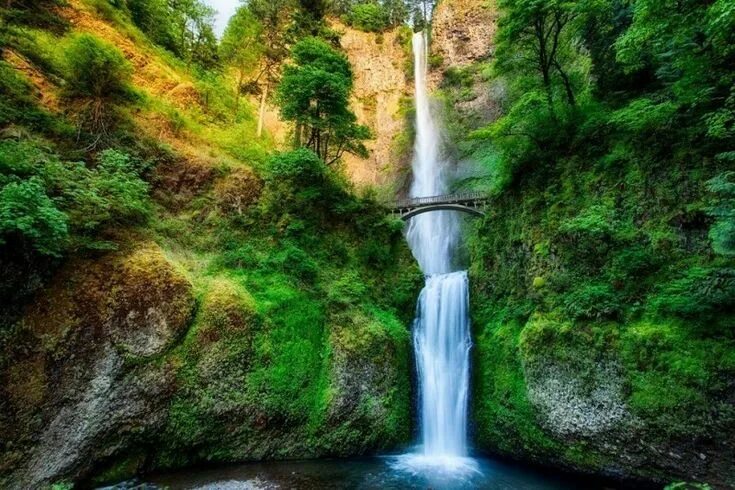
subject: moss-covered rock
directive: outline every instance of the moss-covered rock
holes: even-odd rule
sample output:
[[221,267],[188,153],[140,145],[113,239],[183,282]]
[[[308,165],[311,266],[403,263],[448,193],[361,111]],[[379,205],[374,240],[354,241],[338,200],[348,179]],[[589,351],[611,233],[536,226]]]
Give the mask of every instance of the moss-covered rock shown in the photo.
[[646,321],[628,325],[608,324],[578,325],[549,316],[536,314],[525,324],[500,317],[477,327],[474,414],[478,424],[478,438],[482,449],[545,464],[561,465],[577,471],[665,482],[680,479],[705,481],[717,487],[727,488],[732,485],[734,447],[730,435],[735,429],[735,412],[732,407],[735,386],[730,382],[735,371],[735,364],[731,348],[719,341],[695,339],[684,325]]
[[29,488],[61,479],[76,480],[88,474],[96,464],[114,455],[160,424],[162,411],[172,390],[171,366],[154,361],[174,344],[186,329],[194,303],[192,288],[188,281],[164,256],[161,250],[153,244],[144,244],[128,250],[108,254],[98,259],[79,259],[69,264],[27,309],[21,321],[5,339],[14,343],[3,346],[1,423],[4,436],[0,449],[7,464],[2,467],[3,483],[10,488]]
[[406,443],[410,432],[409,334],[405,326],[391,313],[379,310],[364,311],[353,308],[327,319],[317,304],[293,290],[291,303],[296,309],[285,307],[284,317],[270,313],[266,305],[260,306],[238,281],[220,277],[210,283],[192,328],[183,344],[171,353],[171,363],[179,367],[177,377],[178,390],[169,409],[166,425],[153,456],[153,466],[161,468],[179,467],[196,463],[364,454]]
[[256,203],[260,196],[263,189],[263,183],[250,169],[243,167],[235,169],[216,183],[214,191],[218,207],[223,213],[233,215],[241,215],[246,211],[248,207]]
[[329,340],[330,366],[325,440],[329,452],[342,456],[363,453],[380,449],[390,449],[408,442],[411,432],[410,394],[410,337],[408,329],[391,313],[379,310],[363,311],[354,309],[335,316],[331,319]]

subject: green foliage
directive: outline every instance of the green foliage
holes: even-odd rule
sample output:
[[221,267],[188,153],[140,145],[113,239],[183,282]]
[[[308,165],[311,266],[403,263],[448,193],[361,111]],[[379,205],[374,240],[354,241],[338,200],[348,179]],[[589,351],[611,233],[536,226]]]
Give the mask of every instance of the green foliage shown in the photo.
[[329,165],[337,161],[346,152],[365,157],[368,153],[362,141],[370,136],[367,127],[357,124],[355,114],[349,110],[349,99],[353,83],[353,75],[346,56],[317,38],[307,38],[296,44],[292,51],[293,63],[286,66],[283,71],[283,78],[278,88],[277,97],[283,119],[296,123],[296,147],[303,146],[312,150]]
[[707,484],[699,483],[676,482],[666,486],[664,490],[711,490],[711,486]]
[[58,483],[58,482],[51,485],[51,490],[71,490],[74,488],[74,484],[67,482],[62,482]]
[[610,124],[614,125],[622,130],[636,134],[647,132],[664,131],[670,128],[673,122],[673,118],[678,108],[675,104],[668,102],[657,103],[647,98],[634,99],[629,105],[612,113],[609,120]]
[[653,307],[665,314],[671,314],[702,321],[712,322],[716,319],[715,315],[731,310],[735,296],[735,270],[731,268],[705,267],[693,267],[686,270],[678,277],[661,287],[659,292],[653,299]]
[[327,173],[327,168],[323,161],[319,159],[317,155],[311,151],[303,148],[294,151],[278,154],[271,159],[267,169],[266,178],[267,182],[275,183],[285,181],[289,183],[294,187],[301,186],[307,187],[311,185],[319,184],[323,182]]
[[57,209],[53,201],[46,195],[44,187],[40,179],[33,177],[27,180],[19,182],[11,182],[3,186],[0,192],[0,246],[5,245],[8,236],[19,235],[24,242],[30,243],[33,248],[41,254],[59,256],[64,247],[68,232],[66,215]]
[[[164,366],[175,381],[162,436],[146,433],[145,462],[155,466],[211,461],[233,461],[246,453],[261,457],[324,456],[371,452],[406,442],[410,436],[410,339],[407,327],[422,278],[402,239],[401,229],[371,197],[356,197],[339,170],[305,148],[267,158],[271,140],[253,141],[255,120],[248,103],[241,104],[234,127],[231,123],[236,100],[229,71],[195,67],[224,56],[228,64],[265,69],[257,87],[240,88],[254,92],[278,81],[280,64],[303,32],[293,12],[311,9],[310,2],[252,1],[218,53],[208,54],[207,11],[195,12],[198,2],[90,0],[84,4],[136,43],[143,41],[135,29],[129,29],[127,14],[153,41],[179,56],[185,64],[144,42],[136,51],[194,86],[199,104],[176,106],[150,92],[131,100],[130,69],[119,51],[89,35],[56,36],[36,29],[18,28],[13,48],[43,74],[43,83],[62,88],[58,114],[40,108],[35,70],[31,81],[8,63],[0,61],[0,252],[4,273],[0,292],[20,309],[62,262],[47,257],[100,256],[94,251],[151,239],[162,245],[169,259],[185,270],[200,299],[189,331],[169,351],[153,359],[127,359],[135,370]],[[189,132],[201,146],[201,161],[185,162],[175,148],[149,147],[146,125],[132,124],[161,118],[182,140]],[[322,75],[350,88],[352,75],[344,55],[322,42],[314,57],[305,49],[301,61]],[[90,107],[104,105],[120,117],[101,144],[88,145],[90,126],[71,128],[66,122]],[[362,368],[375,365],[375,378],[366,394],[343,383],[340,374]],[[249,194],[236,213],[221,203],[222,184],[233,184],[234,191]],[[333,133],[333,138],[354,138],[360,130],[346,111],[330,122],[353,122]],[[112,461],[104,477],[129,473],[136,463],[121,449],[119,465]],[[43,272],[35,276],[10,261],[18,257]],[[263,45],[252,48],[244,43],[253,37]],[[156,162],[165,162],[157,172],[150,171]],[[152,189],[157,203],[153,206],[148,194]],[[337,94],[346,102],[350,92]]]
[[36,101],[32,95],[32,89],[30,83],[8,64],[0,60],[0,125],[21,124],[40,131],[59,130],[59,121],[48,113],[37,106]]
[[710,210],[710,214],[715,218],[715,222],[711,228],[709,234],[713,244],[714,250],[719,254],[726,256],[735,256],[735,182],[732,181],[735,176],[735,172],[727,172],[715,177],[707,183],[708,190],[715,195],[714,203]]
[[89,167],[82,162],[64,162],[46,148],[32,142],[5,140],[0,143],[0,186],[2,223],[0,227],[3,244],[11,237],[20,237],[39,253],[58,257],[70,248],[109,248],[111,243],[98,240],[97,235],[103,228],[113,225],[120,226],[143,223],[149,214],[148,186],[140,177],[143,169],[139,163],[126,154],[113,150],[101,152],[95,167]]
[[[670,445],[672,439],[709,440],[734,422],[725,400],[732,396],[733,342],[734,295],[732,150],[735,146],[733,82],[733,8],[720,2],[667,2],[658,0],[573,2],[501,1],[497,56],[493,64],[490,90],[498,89],[503,115],[483,128],[464,122],[451,131],[459,137],[458,158],[472,158],[485,166],[487,178],[476,185],[493,190],[491,210],[471,236],[471,277],[474,321],[477,331],[475,411],[481,440],[487,447],[518,454],[513,445],[522,446],[524,454],[561,454],[570,463],[593,469],[608,454],[600,447],[574,453],[555,446],[560,440],[529,410],[524,370],[535,355],[583,367],[579,374],[595,369],[590,363],[606,358],[621,359],[625,384],[623,396],[650,439]],[[465,84],[480,84],[463,72],[448,71],[443,88],[457,99]],[[549,319],[547,327],[539,328],[539,319]]]
[[497,52],[498,65],[508,72],[537,70],[549,105],[553,105],[556,85],[560,85],[564,91],[568,103],[574,106],[576,89],[569,71],[569,59],[575,57],[574,48],[570,31],[579,13],[577,3],[560,0],[553,0],[541,2],[536,0],[504,0],[498,4],[505,13],[500,22]]
[[130,66],[119,49],[102,41],[90,34],[79,34],[71,37],[63,48],[64,58],[64,73],[67,84],[65,88],[67,95],[71,97],[90,98],[97,100],[122,100],[130,97],[130,82],[132,71]]
[[346,18],[350,25],[360,30],[367,32],[380,32],[386,29],[390,26],[389,16],[387,11],[381,4],[375,3],[360,3],[352,6]]
[[179,0],[175,1],[159,0],[126,0],[130,15],[134,23],[156,43],[167,49],[188,63],[194,63],[203,68],[208,69],[216,67],[219,62],[217,55],[217,41],[213,28],[215,10],[200,0]]
[[575,319],[596,319],[596,320],[619,317],[624,308],[619,296],[609,284],[585,284],[585,285],[572,291],[565,295],[565,310],[569,317]]
[[50,29],[58,32],[62,32],[68,28],[68,23],[57,14],[55,9],[64,4],[63,0],[6,0],[0,7],[0,15],[6,23],[13,24],[18,24]]
[[240,7],[229,21],[220,44],[220,51],[222,59],[242,71],[252,70],[254,66],[259,59],[263,48],[261,44],[262,27],[252,12],[247,7]]
[[388,28],[400,25],[408,21],[411,13],[414,1],[398,0],[335,0],[331,7],[333,12],[341,17],[350,25],[358,29],[368,32],[380,32]]

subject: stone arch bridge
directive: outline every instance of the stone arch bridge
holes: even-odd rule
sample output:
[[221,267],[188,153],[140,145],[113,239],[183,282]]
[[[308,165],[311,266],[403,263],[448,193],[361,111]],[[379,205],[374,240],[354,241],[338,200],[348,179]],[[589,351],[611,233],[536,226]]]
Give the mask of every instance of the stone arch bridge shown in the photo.
[[443,210],[455,211],[467,213],[476,216],[483,216],[488,202],[488,198],[486,194],[481,192],[467,192],[427,197],[410,198],[397,201],[387,205],[393,214],[399,216],[405,221],[415,216],[428,212]]

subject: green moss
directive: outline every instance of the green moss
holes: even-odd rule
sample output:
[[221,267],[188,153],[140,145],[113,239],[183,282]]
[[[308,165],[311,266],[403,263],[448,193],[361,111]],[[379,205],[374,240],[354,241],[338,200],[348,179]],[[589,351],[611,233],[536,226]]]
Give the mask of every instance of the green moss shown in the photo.
[[[722,396],[728,388],[726,380],[731,378],[735,372],[735,343],[717,340],[699,339],[692,335],[684,322],[645,321],[628,326],[621,335],[621,356],[626,366],[631,385],[630,407],[663,437],[674,435],[678,436],[699,437],[715,436],[719,424],[733,423],[735,417]],[[723,420],[712,419],[712,413],[719,415]]]
[[481,446],[492,447],[504,453],[517,456],[525,452],[532,454],[547,454],[559,449],[560,445],[546,434],[540,427],[535,411],[528,398],[520,348],[522,324],[499,316],[493,318],[476,330],[474,362],[474,386],[473,411],[478,427],[478,441]]
[[[698,338],[683,321],[646,320],[625,325],[612,322],[581,325],[556,314],[535,314],[527,321],[514,319],[506,313],[491,315],[478,311],[476,300],[474,314],[482,322],[476,327],[473,413],[477,422],[479,446],[512,455],[557,460],[588,470],[604,468],[615,455],[609,454],[592,440],[572,440],[552,434],[542,423],[528,396],[527,368],[534,366],[541,368],[550,364],[566,366],[576,373],[582,386],[595,386],[596,371],[599,361],[619,363],[622,369],[625,402],[639,424],[645,424],[648,443],[664,445],[680,438],[691,440],[707,440],[729,430],[735,423],[735,414],[727,402],[728,381],[734,374],[735,345],[730,341]],[[646,476],[661,477],[661,472],[642,470]]]

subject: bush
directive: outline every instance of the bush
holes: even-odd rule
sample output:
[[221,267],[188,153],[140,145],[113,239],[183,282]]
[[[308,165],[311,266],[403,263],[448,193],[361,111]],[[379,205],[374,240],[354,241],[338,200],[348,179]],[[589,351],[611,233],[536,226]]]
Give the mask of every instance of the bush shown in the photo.
[[23,242],[27,243],[39,253],[52,256],[60,256],[68,237],[67,216],[57,208],[55,203],[46,193],[42,182],[38,178],[34,177],[29,180],[9,183],[0,190],[0,245],[4,245],[9,237],[16,236]]
[[301,148],[290,152],[279,153],[270,159],[267,170],[266,181],[271,183],[276,182],[285,181],[297,182],[304,186],[318,183],[324,180],[327,170],[327,168],[323,161],[313,152],[305,148]]
[[129,99],[132,93],[129,84],[132,73],[131,67],[121,52],[115,47],[101,40],[90,34],[80,34],[72,37],[65,46],[64,73],[67,82],[66,91],[68,96],[74,98],[90,98],[98,100],[122,100]]
[[0,141],[0,227],[0,244],[5,243],[12,235],[20,238],[43,255],[60,256],[68,246],[79,248],[109,248],[111,244],[99,241],[96,237],[101,228],[112,225],[129,225],[143,222],[149,214],[148,184],[141,179],[142,165],[125,153],[109,149],[99,155],[96,166],[90,168],[84,162],[64,162],[49,150],[32,141]]

